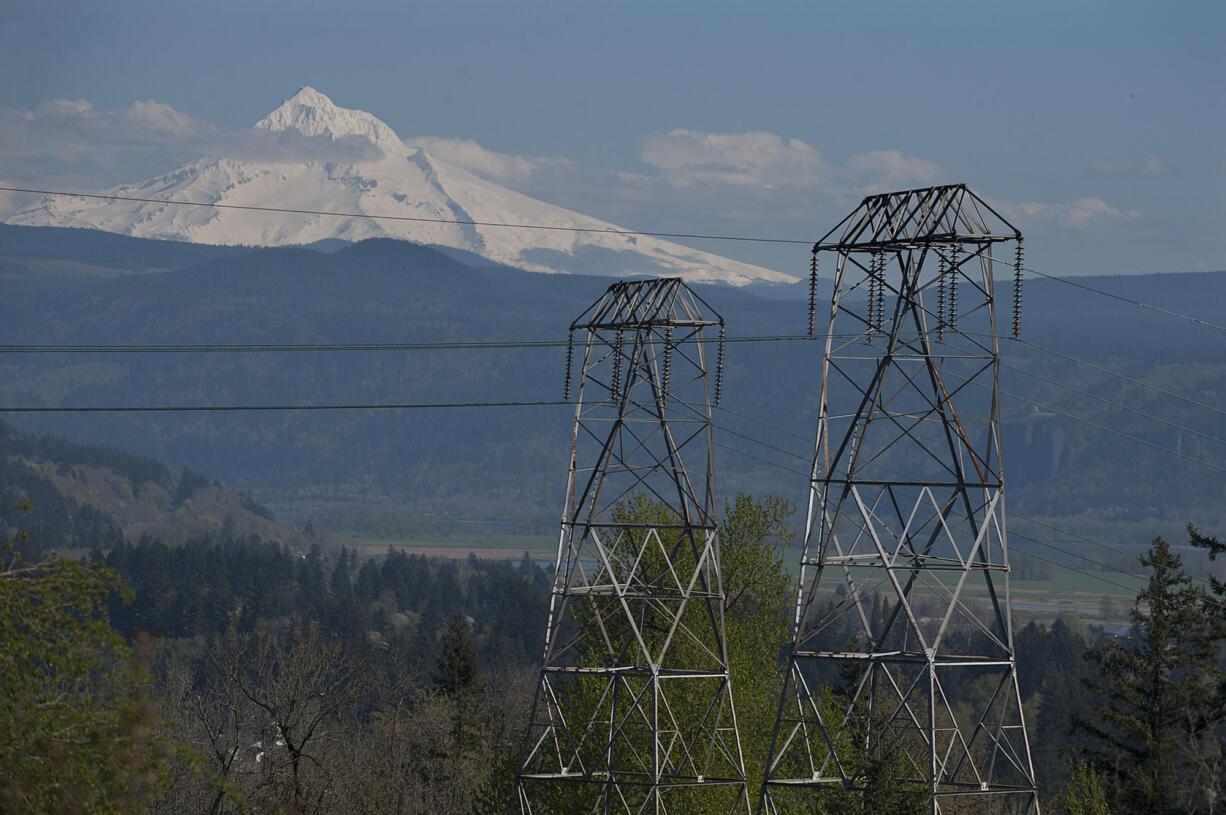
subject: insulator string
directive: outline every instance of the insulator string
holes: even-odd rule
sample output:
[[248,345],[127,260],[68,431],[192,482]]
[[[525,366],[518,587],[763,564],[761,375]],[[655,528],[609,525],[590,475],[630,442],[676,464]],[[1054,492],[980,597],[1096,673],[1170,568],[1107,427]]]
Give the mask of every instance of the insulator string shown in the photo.
[[884,253],[880,252],[877,255],[877,293],[876,314],[877,326],[878,330],[884,332],[884,311],[885,305],[884,301],[885,283],[886,257]]
[[611,391],[612,398],[616,400],[620,398],[621,386],[621,376],[623,349],[624,340],[623,335],[623,331],[619,329],[617,332],[614,347],[614,355],[612,376]]
[[671,325],[666,328],[663,362],[661,398],[661,405],[667,405],[670,382],[670,370],[673,329]]
[[815,320],[817,297],[818,269],[818,254],[815,248],[811,254],[810,275],[809,300],[808,323],[808,336],[814,336],[815,328]]
[[715,383],[714,405],[718,406],[721,402],[725,347],[725,328],[721,324],[718,347],[717,358],[717,365]]
[[564,385],[563,401],[570,401],[573,358],[573,332],[568,334],[566,358]]
[[948,324],[951,331],[956,331],[957,313],[958,271],[958,256],[959,248],[956,244],[951,250],[951,260],[949,272],[949,305]]
[[1021,237],[1019,237],[1016,245],[1015,254],[1013,301],[1012,337],[1015,341],[1020,338],[1022,296],[1023,246]]
[[866,345],[874,342],[876,326],[877,326],[876,309],[878,301],[877,289],[878,285],[877,271],[878,253],[874,252],[869,256],[868,283],[866,317]]
[[937,330],[937,340],[943,343],[946,317],[946,290],[948,271],[948,262],[944,253],[939,252],[938,289]]

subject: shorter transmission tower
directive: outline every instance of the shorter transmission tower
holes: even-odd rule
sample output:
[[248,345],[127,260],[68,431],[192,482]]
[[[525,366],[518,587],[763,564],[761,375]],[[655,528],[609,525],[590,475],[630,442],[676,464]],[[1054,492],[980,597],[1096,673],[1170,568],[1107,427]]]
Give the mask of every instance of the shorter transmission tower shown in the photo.
[[572,324],[565,391],[569,400],[574,337],[582,342],[572,449],[540,679],[516,785],[514,808],[523,813],[749,813],[749,803],[727,662],[720,557],[712,479],[710,358],[717,345],[710,333],[719,329],[714,401],[719,402],[724,320],[677,278],[616,283]]
[[[790,660],[760,804],[770,815],[811,807],[825,796],[855,800],[867,811],[883,811],[924,800],[931,812],[980,812],[992,795],[1011,812],[1038,812],[1036,786],[1015,669],[1000,439],[995,270],[1021,274],[1021,234],[962,184],[871,196],[814,246],[813,275],[823,254],[834,259],[834,286],[823,366],[818,430]],[[1012,330],[1018,330],[1020,314],[1015,298]]]

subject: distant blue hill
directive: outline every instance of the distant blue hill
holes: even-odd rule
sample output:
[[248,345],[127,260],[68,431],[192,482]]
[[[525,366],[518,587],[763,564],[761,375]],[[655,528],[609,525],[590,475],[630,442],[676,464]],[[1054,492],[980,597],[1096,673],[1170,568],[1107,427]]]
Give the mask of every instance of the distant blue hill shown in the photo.
[[[274,343],[390,343],[481,340],[564,340],[569,323],[605,290],[608,279],[531,273],[514,268],[466,263],[463,256],[404,241],[372,240],[341,247],[250,249],[143,240],[90,231],[0,226],[1,321],[9,344]],[[545,532],[555,524],[566,468],[572,407],[481,410],[226,414],[0,414],[18,428],[114,447],[216,475],[236,487],[252,490],[288,517],[332,501],[386,502],[400,511],[439,518],[502,519]],[[1184,522],[1226,526],[1226,475],[1092,427],[1088,421],[1210,463],[1226,460],[1217,438],[1226,439],[1226,417],[1026,345],[1004,340],[1001,388],[1052,410],[1010,397],[1002,403],[1010,508],[1023,513],[1134,535],[1178,534]],[[482,351],[243,354],[1,355],[0,405],[292,404],[551,400],[561,396],[564,353],[558,348]],[[1022,338],[1211,405],[1226,405],[1226,345],[1221,333],[1049,280],[1026,280]],[[816,421],[821,345],[796,341],[729,344],[723,405],[751,419],[717,411],[718,425],[769,445],[717,434],[721,493],[775,493],[801,505]],[[729,336],[800,335],[807,327],[807,297],[707,286],[695,288],[727,319]],[[1226,300],[1226,272],[1084,279],[1095,287],[1219,322],[1216,311]],[[74,274],[75,264],[109,268],[109,278]],[[819,325],[831,290],[821,281]],[[1051,382],[1095,394],[1107,402],[1084,397]],[[1005,282],[997,296],[1007,304],[1012,290]],[[1162,416],[1162,424],[1125,408]]]

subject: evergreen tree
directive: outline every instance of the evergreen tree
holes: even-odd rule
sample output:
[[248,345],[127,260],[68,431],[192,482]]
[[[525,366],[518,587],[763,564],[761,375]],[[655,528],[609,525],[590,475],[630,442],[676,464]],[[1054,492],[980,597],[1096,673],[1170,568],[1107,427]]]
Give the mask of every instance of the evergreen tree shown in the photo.
[[346,547],[342,547],[332,574],[330,587],[333,598],[339,601],[348,599],[352,592],[351,573],[353,562],[353,554]]
[[[1194,782],[1203,800],[1210,803],[1222,799],[1226,780],[1222,777],[1226,772],[1226,678],[1219,673],[1211,708],[1201,722],[1195,723],[1200,731],[1192,734],[1194,740],[1200,743],[1194,753],[1195,765]],[[1210,577],[1210,591],[1206,601],[1206,611],[1208,620],[1219,643],[1226,638],[1226,584],[1215,577]],[[1191,545],[1206,550],[1211,561],[1226,553],[1226,545],[1214,537],[1202,536],[1190,523],[1187,528]]]
[[429,677],[451,705],[452,730],[455,749],[458,754],[478,749],[484,744],[487,735],[483,731],[483,724],[488,722],[489,714],[479,668],[477,651],[468,629],[468,619],[459,612],[451,620],[440,641],[441,650],[435,667]]
[[1096,742],[1089,752],[1107,779],[1113,812],[1170,813],[1195,810],[1197,793],[1190,781],[1197,740],[1189,738],[1189,725],[1194,731],[1209,713],[1221,677],[1216,662],[1215,631],[1206,612],[1206,594],[1193,586],[1182,570],[1181,560],[1160,537],[1141,560],[1151,575],[1131,612],[1132,632],[1126,640],[1112,640],[1087,655],[1098,671],[1091,685],[1101,698],[1095,709],[1096,721],[1080,723]]
[[477,687],[479,676],[478,657],[476,649],[468,630],[468,622],[463,614],[457,613],[452,618],[440,642],[441,649],[435,667],[430,674],[431,681],[445,695],[454,697],[466,695]]

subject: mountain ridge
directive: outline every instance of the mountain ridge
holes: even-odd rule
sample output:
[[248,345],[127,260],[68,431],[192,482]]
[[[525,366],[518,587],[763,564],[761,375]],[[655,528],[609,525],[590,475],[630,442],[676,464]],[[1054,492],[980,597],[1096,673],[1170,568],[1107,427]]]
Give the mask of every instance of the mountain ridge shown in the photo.
[[[105,234],[7,227],[0,231],[0,268],[6,279],[0,314],[14,344],[94,345],[509,342],[565,339],[567,326],[612,280],[469,265],[429,247],[393,240],[369,240],[328,255],[308,248],[263,248],[222,255],[192,244],[166,244]],[[1120,534],[1121,524],[1142,540],[1189,519],[1215,534],[1226,513],[1226,475],[1092,427],[1096,425],[1211,464],[1219,458],[1215,438],[1226,438],[1226,417],[1198,406],[1222,403],[1225,364],[1205,328],[1051,281],[1027,280],[1021,343],[1002,339],[1002,415],[1011,509],[1092,535]],[[574,408],[559,406],[540,409],[225,413],[11,414],[9,420],[24,430],[107,444],[212,474],[256,495],[284,517],[302,519],[335,502],[357,502],[439,521],[505,519],[542,534],[556,526],[556,505]],[[433,352],[157,354],[12,354],[0,359],[0,406],[343,404],[530,401],[559,397],[565,356],[558,346]],[[773,493],[800,504],[808,481],[788,471],[812,456],[822,345],[816,341],[729,343],[725,360],[724,405],[717,418],[718,448],[721,494]],[[730,337],[802,334],[807,316],[804,300],[766,300],[742,288],[706,286],[696,289],[727,322]],[[1208,319],[1208,305],[1226,299],[1226,272],[1096,279],[1102,289]],[[132,273],[93,278],[40,269],[41,261],[4,255],[11,244],[27,255],[89,258],[105,250],[115,267],[130,252]],[[185,249],[195,252],[172,271],[143,274],[153,256],[164,266]],[[1172,400],[1136,381],[1142,380],[1196,401]],[[1009,303],[1011,287],[1001,280],[997,301]],[[1154,414],[1175,425],[1148,420],[1127,408]],[[820,281],[819,300],[829,298],[829,276]],[[1090,361],[1099,371],[1077,364],[1064,354]],[[1081,397],[1064,383],[1108,401]]]

